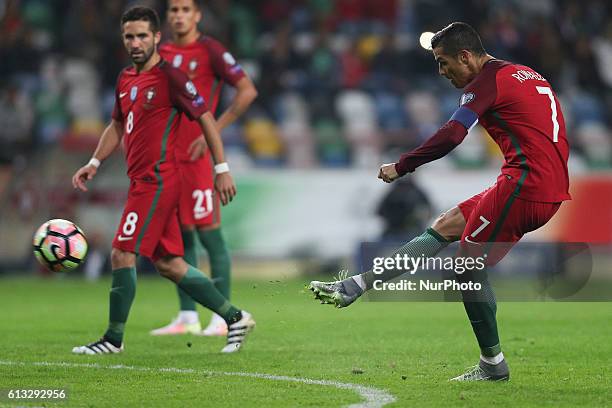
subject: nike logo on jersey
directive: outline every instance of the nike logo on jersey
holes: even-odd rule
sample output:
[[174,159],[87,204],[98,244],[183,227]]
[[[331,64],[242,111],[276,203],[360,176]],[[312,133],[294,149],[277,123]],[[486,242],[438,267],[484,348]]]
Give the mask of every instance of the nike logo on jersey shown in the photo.
[[127,92],[123,92],[119,94],[119,98],[122,98],[127,95]]
[[473,241],[468,237],[466,235],[465,240],[466,241],[470,243],[478,245],[483,245],[479,242]]
[[133,239],[133,237],[125,237],[120,235],[117,237],[118,241],[125,241]]

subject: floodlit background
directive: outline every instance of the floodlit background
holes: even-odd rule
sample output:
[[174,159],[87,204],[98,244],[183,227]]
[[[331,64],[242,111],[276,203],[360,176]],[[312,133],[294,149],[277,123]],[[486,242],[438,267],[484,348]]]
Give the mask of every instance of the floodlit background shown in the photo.
[[[352,264],[361,241],[406,240],[424,228],[435,215],[494,183],[501,161],[498,149],[479,126],[450,156],[418,169],[415,175],[388,187],[375,178],[379,165],[420,144],[452,115],[461,94],[439,75],[431,54],[425,48],[428,36],[454,20],[469,22],[480,32],[486,49],[495,57],[529,65],[548,79],[561,99],[568,130],[573,201],[543,230],[530,239],[598,242],[608,246],[612,240],[612,115],[612,15],[609,1],[516,0],[512,1],[343,0],[259,1],[216,0],[204,2],[202,30],[222,41],[252,76],[260,95],[246,115],[223,134],[228,158],[238,185],[238,198],[223,210],[224,229],[240,275],[278,276],[330,270]],[[165,18],[165,1],[0,0],[0,273],[42,273],[31,256],[31,236],[39,224],[50,218],[68,218],[84,228],[92,249],[87,266],[74,274],[87,273],[90,278],[110,273],[106,260],[126,195],[127,180],[121,151],[104,163],[88,194],[76,194],[69,181],[74,171],[88,160],[112,109],[115,79],[120,70],[129,63],[120,42],[119,17],[128,6],[139,4],[152,6]],[[228,87],[222,96],[226,104],[233,94]]]

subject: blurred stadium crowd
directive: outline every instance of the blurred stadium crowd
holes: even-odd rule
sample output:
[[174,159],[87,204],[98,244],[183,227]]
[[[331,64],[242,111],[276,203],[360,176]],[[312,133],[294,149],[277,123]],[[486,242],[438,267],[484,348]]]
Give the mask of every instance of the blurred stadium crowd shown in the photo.
[[[548,79],[562,99],[572,148],[588,167],[609,167],[612,159],[610,121],[612,106],[612,6],[606,0],[519,0],[507,1],[485,0],[438,1],[424,0],[211,0],[203,3],[203,31],[223,41],[252,76],[261,95],[243,120],[223,135],[232,152],[242,152],[246,165],[285,166],[303,168],[321,166],[356,166],[377,164],[382,154],[412,148],[430,135],[455,110],[460,93],[437,75],[437,67],[429,53],[418,44],[423,31],[436,31],[455,19],[473,24],[481,34],[486,48],[494,56],[530,65]],[[6,166],[30,151],[60,144],[69,147],[97,139],[99,131],[111,113],[115,80],[120,69],[129,64],[120,41],[118,20],[125,8],[138,3],[155,7],[164,18],[166,1],[82,0],[1,0],[0,11],[0,165]],[[485,165],[493,155],[484,138],[478,142],[486,146],[471,163]]]
[[[437,67],[429,51],[420,46],[420,34],[439,30],[452,21],[463,20],[477,28],[490,55],[529,65],[547,77],[559,95],[564,109],[571,150],[571,171],[612,169],[612,3],[600,0],[200,0],[203,12],[202,31],[222,41],[252,76],[260,95],[242,120],[224,131],[223,138],[234,171],[263,167],[280,169],[373,168],[424,141],[456,110],[461,92],[437,75]],[[166,0],[0,0],[0,241],[0,270],[15,270],[32,260],[28,243],[33,225],[51,217],[69,218],[88,227],[92,269],[100,269],[115,217],[125,200],[123,165],[120,157],[112,158],[90,195],[76,195],[69,182],[72,172],[87,160],[113,107],[116,76],[129,62],[120,40],[119,19],[125,9],[136,4],[152,6],[165,18]],[[479,127],[441,164],[451,178],[455,168],[497,169],[500,157],[497,149]],[[399,182],[386,200],[402,199],[392,204],[405,219],[411,211],[404,201],[415,198],[406,192],[419,190]],[[392,215],[378,213],[389,224],[405,225]],[[423,198],[424,208],[436,209],[440,204]],[[220,110],[231,97],[231,89],[225,88]],[[387,228],[382,235],[398,234]],[[78,215],[86,208],[87,217]],[[165,28],[164,39],[171,37]]]
[[[443,1],[413,0],[247,0],[212,0],[204,3],[202,29],[225,43],[251,74],[261,95],[245,118],[223,135],[230,149],[243,152],[247,165],[289,166],[294,167],[370,165],[378,162],[381,153],[413,147],[429,136],[455,109],[459,93],[436,75],[436,66],[430,54],[418,44],[420,32],[435,31],[453,20],[463,20],[477,27],[490,54],[526,64],[545,75],[562,98],[573,150],[591,167],[609,167],[612,158],[610,124],[612,73],[612,8],[606,0],[559,1],[545,0],[488,1],[484,0]],[[60,144],[70,148],[94,140],[112,110],[114,84],[118,72],[128,63],[119,38],[118,22],[123,9],[137,3],[155,7],[163,18],[166,1],[0,0],[0,164],[5,167],[30,151]],[[485,148],[473,163],[486,165],[489,150]]]

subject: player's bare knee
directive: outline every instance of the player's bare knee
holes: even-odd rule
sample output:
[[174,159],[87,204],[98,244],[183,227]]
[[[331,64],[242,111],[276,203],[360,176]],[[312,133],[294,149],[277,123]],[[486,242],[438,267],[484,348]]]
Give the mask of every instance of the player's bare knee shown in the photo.
[[157,260],[155,263],[156,268],[160,274],[162,276],[175,282],[180,281],[186,272],[186,265],[182,259],[178,257],[165,257]]
[[171,263],[166,259],[162,258],[155,261],[155,266],[160,275],[164,277],[172,280],[174,274],[173,273],[172,267]]
[[463,214],[458,207],[454,207],[449,210],[441,214],[434,222],[431,228],[433,229],[446,239],[450,241],[457,241],[461,236],[466,224]]
[[135,254],[115,248],[112,248],[111,255],[111,264],[113,269],[116,269],[128,267],[135,267]]

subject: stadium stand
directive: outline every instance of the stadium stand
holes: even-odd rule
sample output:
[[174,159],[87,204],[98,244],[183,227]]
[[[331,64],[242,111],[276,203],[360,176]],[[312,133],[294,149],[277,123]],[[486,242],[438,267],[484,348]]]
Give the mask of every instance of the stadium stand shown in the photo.
[[[612,5],[604,0],[528,1],[491,2],[476,0],[445,1],[443,7],[425,0],[304,0],[298,1],[258,0],[213,0],[204,2],[203,30],[223,41],[252,76],[261,95],[239,124],[228,129],[223,138],[240,168],[263,167],[299,169],[376,166],[384,158],[417,145],[451,114],[460,94],[435,75],[437,68],[428,51],[418,46],[420,33],[437,30],[453,20],[463,20],[477,27],[490,54],[529,65],[544,75],[559,93],[565,110],[573,158],[579,168],[606,169],[612,168],[612,75],[608,68],[612,62]],[[86,159],[112,109],[116,75],[128,63],[115,29],[120,15],[133,1],[10,0],[0,4],[0,181],[0,231],[14,230],[28,217],[39,219],[46,214],[79,210],[62,203],[74,199],[68,179],[72,171]],[[453,166],[497,167],[497,154],[483,135],[471,139],[463,157],[452,156]],[[123,170],[119,160],[97,185],[96,194],[87,199],[96,202],[114,201],[113,190]],[[157,9],[163,17],[166,5],[163,0],[140,1]],[[26,253],[13,247],[17,239],[1,247],[11,254]]]

